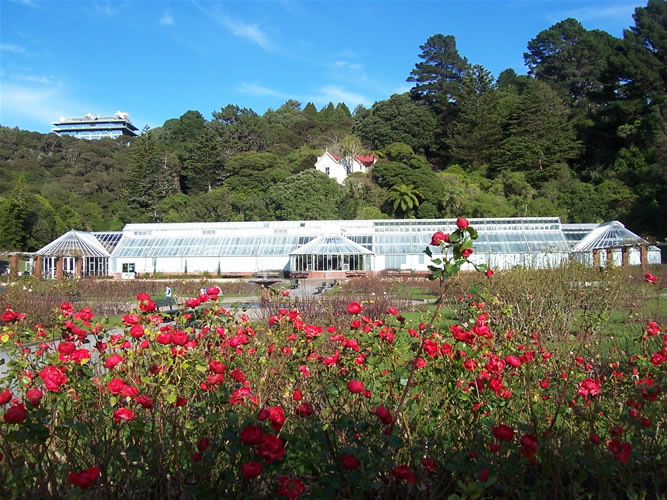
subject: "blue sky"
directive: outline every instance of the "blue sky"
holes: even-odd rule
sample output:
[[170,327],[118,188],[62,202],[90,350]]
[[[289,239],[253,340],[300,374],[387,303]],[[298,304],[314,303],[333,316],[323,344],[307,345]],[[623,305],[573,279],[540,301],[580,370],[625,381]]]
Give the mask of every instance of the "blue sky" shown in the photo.
[[251,108],[261,114],[291,99],[314,102],[318,109],[330,102],[345,102],[352,111],[359,103],[369,107],[375,102],[409,89],[406,78],[419,60],[420,47],[433,34],[455,35],[459,53],[474,64],[481,64],[496,76],[507,67],[524,74],[523,55],[527,44],[537,33],[570,16],[579,20],[586,29],[600,29],[618,37],[633,24],[634,9],[647,3],[639,0],[544,0],[334,1],[279,0],[271,1],[233,1],[187,0],[118,2],[114,1],[0,0],[0,125],[48,133],[54,120],[88,114],[110,115],[118,110],[128,112],[134,125],[157,127],[193,108],[210,120],[211,113],[230,103]]

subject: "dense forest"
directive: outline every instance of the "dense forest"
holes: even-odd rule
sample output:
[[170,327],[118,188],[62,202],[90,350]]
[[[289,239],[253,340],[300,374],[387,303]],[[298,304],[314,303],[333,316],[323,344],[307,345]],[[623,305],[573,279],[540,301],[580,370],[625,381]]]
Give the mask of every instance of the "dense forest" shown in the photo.
[[[667,8],[665,0],[650,0],[646,6],[635,9],[634,23],[620,39],[598,30],[587,30],[572,17],[545,29],[528,42],[524,59],[529,74],[519,76],[510,68],[496,77],[458,52],[455,37],[436,34],[419,47],[415,69],[406,68],[407,81],[413,85],[410,91],[351,111],[342,103],[321,108],[291,100],[260,115],[250,109],[229,104],[212,113],[211,120],[192,109],[137,137],[91,141],[0,127],[0,249],[34,251],[71,228],[101,231],[121,229],[127,222],[171,222],[312,219],[558,216],[565,222],[623,221],[632,231],[661,239],[667,236],[667,68]],[[342,155],[373,153],[380,159],[369,174],[354,173],[341,185],[313,168],[317,158],[326,150]]]

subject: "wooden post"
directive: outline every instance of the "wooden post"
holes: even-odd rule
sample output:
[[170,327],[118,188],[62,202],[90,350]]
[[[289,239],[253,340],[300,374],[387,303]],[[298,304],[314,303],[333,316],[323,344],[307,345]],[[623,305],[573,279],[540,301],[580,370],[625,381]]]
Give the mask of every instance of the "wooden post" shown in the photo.
[[10,275],[13,279],[18,277],[18,271],[19,259],[18,255],[14,254],[9,256],[9,261]]
[[613,267],[614,265],[614,261],[613,248],[607,248],[606,251],[606,267]]
[[644,245],[640,247],[640,262],[642,271],[646,272],[648,264],[648,247]]
[[599,250],[595,249],[594,251],[593,249],[593,265],[594,269],[600,269],[600,259]]
[[630,260],[630,248],[628,247],[623,247],[622,250],[622,266],[625,267],[629,266]]
[[83,276],[83,256],[78,256],[80,257],[76,257],[76,274],[77,272],[76,278],[80,280]]
[[38,278],[42,278],[42,256],[38,255],[36,258],[33,271],[34,276]]
[[55,278],[59,280],[63,280],[63,258],[61,257],[55,257],[56,261],[56,273]]

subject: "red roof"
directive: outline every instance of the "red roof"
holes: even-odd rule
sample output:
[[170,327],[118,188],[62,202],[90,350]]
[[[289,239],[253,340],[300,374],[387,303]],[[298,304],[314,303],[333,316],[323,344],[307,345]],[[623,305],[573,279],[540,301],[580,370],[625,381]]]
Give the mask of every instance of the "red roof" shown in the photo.
[[336,162],[340,161],[341,157],[329,152],[328,154],[336,160]]
[[370,154],[371,155],[356,155],[356,159],[361,163],[367,166],[372,165],[374,164],[375,159],[374,155]]

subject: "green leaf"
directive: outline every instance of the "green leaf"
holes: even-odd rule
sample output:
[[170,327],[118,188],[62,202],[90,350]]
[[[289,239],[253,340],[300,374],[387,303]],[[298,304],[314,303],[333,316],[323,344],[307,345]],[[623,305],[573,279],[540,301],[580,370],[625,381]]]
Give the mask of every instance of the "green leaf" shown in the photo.
[[197,364],[195,369],[201,372],[206,372],[208,369],[209,368],[205,365]]
[[433,255],[431,250],[430,247],[427,246],[424,251],[424,253],[430,257]]
[[437,265],[438,265],[442,264],[442,260],[438,258],[432,260],[432,264]]

